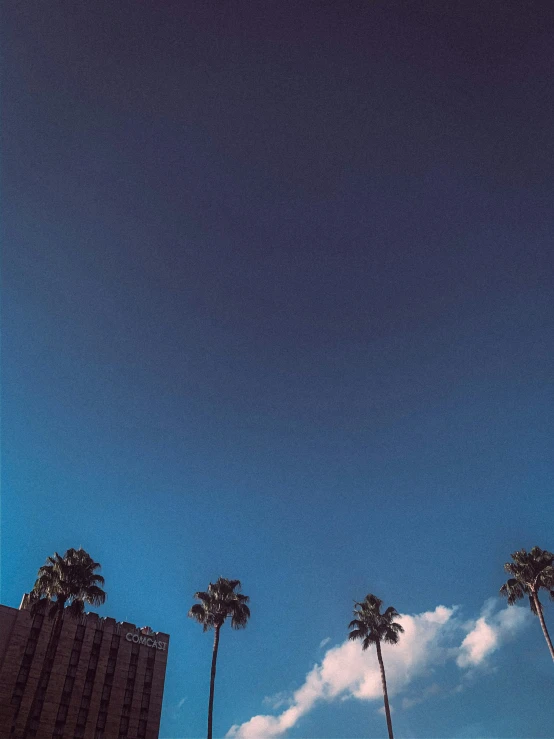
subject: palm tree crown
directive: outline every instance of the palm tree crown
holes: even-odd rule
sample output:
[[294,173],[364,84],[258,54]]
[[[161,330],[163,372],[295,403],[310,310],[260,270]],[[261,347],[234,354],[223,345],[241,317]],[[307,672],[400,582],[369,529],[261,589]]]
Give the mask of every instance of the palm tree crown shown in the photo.
[[198,592],[193,596],[202,602],[193,605],[187,615],[203,626],[204,632],[212,628],[220,628],[229,616],[231,620],[231,626],[235,629],[244,628],[250,616],[250,611],[247,605],[249,597],[236,591],[241,587],[241,582],[220,577],[215,583],[210,583],[207,592]]
[[383,642],[394,644],[398,643],[400,633],[404,631],[403,627],[394,621],[399,615],[395,608],[391,606],[381,613],[382,600],[371,594],[367,594],[363,601],[355,603],[354,615],[357,617],[349,623],[349,639],[354,640],[361,639],[364,652],[372,644]]
[[545,622],[542,605],[539,599],[539,591],[544,588],[554,601],[554,553],[534,546],[528,554],[525,549],[514,552],[511,556],[513,561],[504,565],[505,570],[512,576],[500,589],[500,594],[506,597],[509,605],[513,605],[527,595],[532,612],[538,617],[551,656],[554,662],[554,647]]
[[67,550],[63,557],[56,552],[53,557],[48,557],[45,565],[39,569],[38,576],[30,595],[31,611],[35,612],[48,608],[49,616],[53,618],[65,609],[73,616],[80,616],[84,611],[84,604],[100,605],[105,602],[106,594],[102,588],[104,584],[104,578],[96,572],[100,568],[100,564],[94,561],[84,549],[71,549]]
[[537,606],[539,589],[544,589],[548,591],[551,598],[554,599],[554,553],[534,546],[529,553],[522,549],[511,554],[512,562],[506,563],[503,568],[512,576],[500,589],[500,594],[506,597],[509,605],[513,605],[519,600],[527,596],[529,600],[531,609],[535,615],[539,615]]

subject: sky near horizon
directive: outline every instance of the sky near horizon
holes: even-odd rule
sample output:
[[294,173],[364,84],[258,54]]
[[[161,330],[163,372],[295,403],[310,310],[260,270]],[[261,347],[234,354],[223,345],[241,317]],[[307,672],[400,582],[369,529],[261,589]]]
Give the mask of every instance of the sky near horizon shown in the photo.
[[[553,439],[554,8],[546,2],[444,2],[290,0],[48,4],[7,2],[2,18],[2,461],[0,602],[16,607],[47,555],[81,545],[101,563],[109,599],[99,612],[171,634],[160,738],[194,738],[205,734],[212,639],[186,616],[195,592],[220,576],[240,579],[253,613],[246,630],[222,633],[215,697],[214,736],[233,738],[378,739],[386,734],[375,653],[345,641],[354,601],[372,592],[401,613],[406,632],[398,645],[384,650],[396,736],[414,739],[551,738],[554,671],[538,622],[525,608],[509,608],[497,596],[510,552],[535,545],[554,550]],[[554,632],[554,604],[545,605],[545,617]]]

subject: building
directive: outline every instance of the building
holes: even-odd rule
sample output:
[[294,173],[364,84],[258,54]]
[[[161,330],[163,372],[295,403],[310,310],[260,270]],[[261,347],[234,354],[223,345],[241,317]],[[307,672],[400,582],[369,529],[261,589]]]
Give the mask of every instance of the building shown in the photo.
[[158,739],[169,639],[166,633],[154,633],[148,628],[139,629],[135,625],[90,613],[76,619],[65,616],[54,657],[52,640],[53,622],[48,616],[37,615],[33,618],[28,609],[28,596],[24,596],[21,606],[17,609],[0,605],[0,739],[154,739]]

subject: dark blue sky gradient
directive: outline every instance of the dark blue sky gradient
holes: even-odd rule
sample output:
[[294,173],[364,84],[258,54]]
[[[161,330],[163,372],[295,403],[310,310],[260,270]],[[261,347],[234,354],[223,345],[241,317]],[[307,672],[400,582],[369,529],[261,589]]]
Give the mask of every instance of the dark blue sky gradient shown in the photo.
[[[502,564],[516,547],[553,547],[552,442],[554,169],[553,8],[545,2],[321,2],[86,3],[9,3],[3,15],[3,334],[2,602],[16,606],[47,554],[81,544],[102,563],[109,597],[104,613],[171,632],[172,644],[161,738],[203,735],[211,640],[185,617],[194,592],[218,576],[239,577],[252,599],[252,621],[245,633],[223,635],[216,701],[216,735],[262,711],[264,696],[297,687],[317,659],[320,639],[343,640],[353,600],[373,591],[405,613],[458,603],[473,618],[503,580]],[[535,627],[498,657],[502,669],[430,711],[428,703],[413,709],[405,736],[551,736],[551,697],[536,702],[553,678],[539,628]],[[379,737],[385,722],[369,705],[348,703],[321,707],[291,732],[291,737]],[[504,703],[516,664],[521,676],[514,715]]]

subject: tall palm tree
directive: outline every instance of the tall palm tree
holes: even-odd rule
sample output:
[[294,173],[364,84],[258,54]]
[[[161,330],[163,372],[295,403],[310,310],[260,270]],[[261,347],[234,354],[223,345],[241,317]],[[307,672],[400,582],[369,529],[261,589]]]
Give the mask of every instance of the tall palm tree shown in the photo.
[[189,611],[188,615],[203,626],[203,632],[214,629],[214,640],[212,657],[208,716],[207,739],[212,739],[213,709],[214,690],[218,649],[221,628],[227,618],[231,618],[231,627],[235,629],[244,628],[250,616],[250,611],[247,605],[249,597],[238,592],[241,587],[240,580],[231,580],[220,577],[216,583],[210,583],[207,592],[196,592],[194,596],[201,603],[194,604]]
[[552,658],[554,661],[554,648],[544,620],[542,604],[539,599],[539,591],[544,588],[554,601],[554,553],[534,546],[529,553],[522,549],[511,554],[513,562],[505,563],[504,568],[512,577],[500,588],[500,595],[507,597],[508,605],[513,605],[519,600],[526,596],[529,598],[530,607],[532,612],[537,615]]
[[74,617],[78,617],[84,613],[85,602],[91,605],[100,605],[105,602],[106,594],[100,586],[104,585],[104,578],[96,572],[101,567],[99,563],[95,562],[85,550],[81,548],[77,550],[72,548],[66,551],[63,557],[56,552],[53,557],[48,557],[45,565],[39,569],[38,576],[30,595],[31,611],[33,615],[37,612],[47,610],[50,618],[54,619],[53,631],[60,627],[65,612]]
[[56,653],[63,624],[64,615],[68,614],[75,618],[84,614],[84,604],[99,605],[105,603],[106,595],[103,589],[104,578],[96,572],[101,567],[83,548],[75,549],[71,548],[62,556],[56,552],[53,557],[48,557],[45,565],[39,568],[37,579],[29,596],[28,602],[32,615],[47,612],[49,617],[53,622],[44,662],[33,703],[33,710],[29,712],[29,721],[32,714],[41,711],[38,695],[39,686],[46,688]]
[[375,643],[380,670],[389,739],[394,739],[393,734],[385,672],[381,649],[381,641],[394,645],[398,642],[400,633],[404,631],[403,627],[394,621],[399,615],[394,607],[388,607],[382,614],[380,610],[383,602],[374,595],[368,593],[362,602],[355,602],[354,614],[355,618],[350,623],[348,627],[350,630],[349,639],[353,640],[362,639],[362,650],[366,650],[371,644]]

